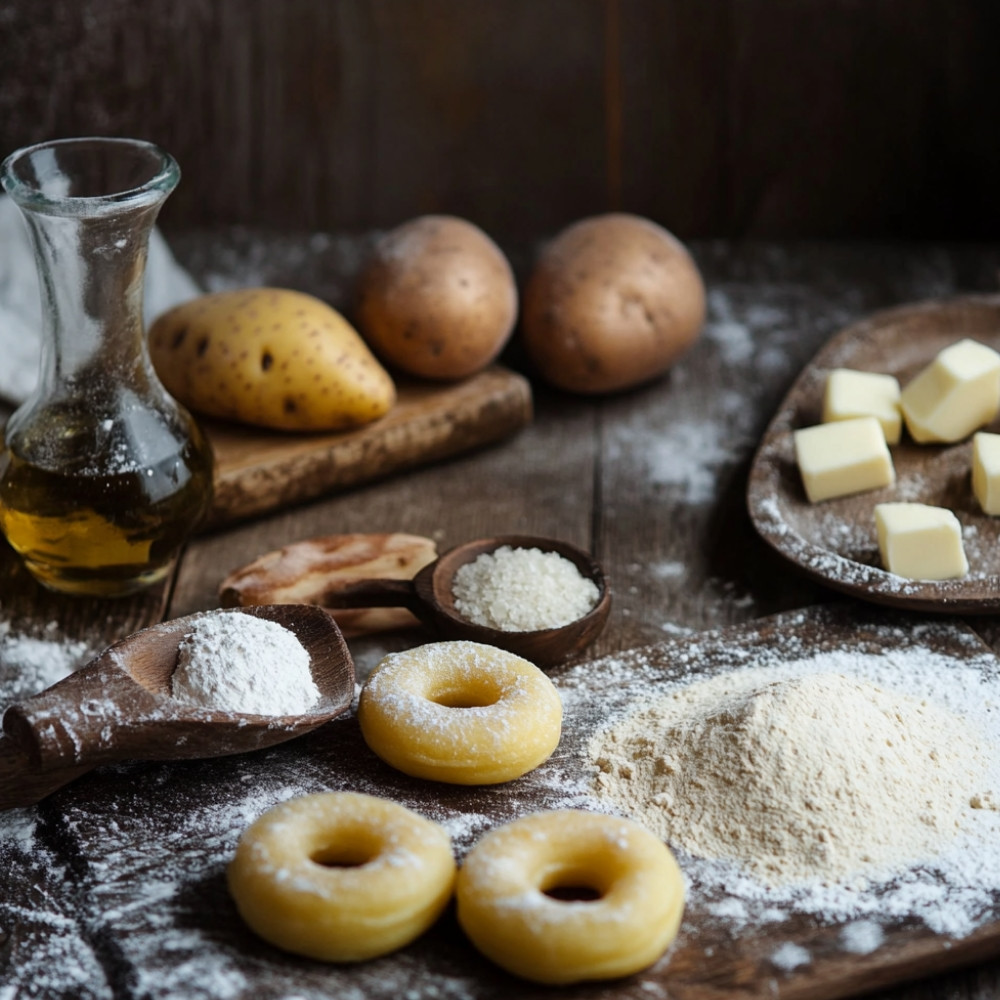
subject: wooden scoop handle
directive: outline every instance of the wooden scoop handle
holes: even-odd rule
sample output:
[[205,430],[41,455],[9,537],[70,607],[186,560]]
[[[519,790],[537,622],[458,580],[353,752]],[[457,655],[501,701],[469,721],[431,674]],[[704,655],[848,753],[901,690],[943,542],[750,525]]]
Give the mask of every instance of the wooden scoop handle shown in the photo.
[[59,768],[43,772],[33,765],[27,752],[7,736],[0,735],[0,811],[8,809],[34,805],[63,786],[92,769],[89,765]]
[[141,750],[147,745],[150,728],[162,727],[162,701],[133,681],[123,670],[105,662],[96,662],[33,697],[9,706],[3,716],[3,731],[23,750],[34,767],[45,772],[69,768],[86,770],[97,764],[142,756]]
[[401,607],[406,608],[418,618],[425,617],[425,607],[411,580],[379,579],[369,579],[335,587],[325,591],[322,596],[322,605],[327,608],[344,609],[348,608]]

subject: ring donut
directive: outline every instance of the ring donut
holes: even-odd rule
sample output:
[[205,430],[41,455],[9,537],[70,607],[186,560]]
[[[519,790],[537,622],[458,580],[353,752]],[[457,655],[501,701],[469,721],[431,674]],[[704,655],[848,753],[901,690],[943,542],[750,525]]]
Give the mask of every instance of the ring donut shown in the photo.
[[[533,814],[487,833],[470,851],[457,877],[457,920],[476,948],[510,973],[541,983],[562,984],[619,977],[644,969],[657,960],[676,937],[684,906],[683,876],[669,848],[646,829],[630,820],[576,810],[560,810]],[[561,889],[597,898],[560,899],[548,894]]]
[[434,922],[451,898],[456,867],[445,828],[393,802],[360,793],[332,792],[302,796],[282,803],[261,816],[243,834],[227,873],[229,890],[243,919],[260,937],[285,950],[325,961],[354,962],[385,954],[410,943]]
[[371,749],[389,765],[411,776],[456,784],[473,785],[503,783],[527,773],[549,757],[559,742],[562,718],[561,700],[551,680],[531,662],[501,649],[469,640],[432,643],[385,657],[371,674],[359,698],[358,718],[364,738]]

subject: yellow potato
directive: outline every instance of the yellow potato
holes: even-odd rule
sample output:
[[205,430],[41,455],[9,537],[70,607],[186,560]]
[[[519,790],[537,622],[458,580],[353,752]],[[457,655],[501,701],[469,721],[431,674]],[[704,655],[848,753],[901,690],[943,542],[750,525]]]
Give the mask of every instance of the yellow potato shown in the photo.
[[149,348],[154,367],[168,391],[188,407],[202,414],[272,428],[296,431],[340,430],[363,425],[384,415],[395,402],[395,384],[350,324],[341,315],[319,299],[300,292],[273,288],[253,288],[207,295],[173,308],[156,319],[149,331]]

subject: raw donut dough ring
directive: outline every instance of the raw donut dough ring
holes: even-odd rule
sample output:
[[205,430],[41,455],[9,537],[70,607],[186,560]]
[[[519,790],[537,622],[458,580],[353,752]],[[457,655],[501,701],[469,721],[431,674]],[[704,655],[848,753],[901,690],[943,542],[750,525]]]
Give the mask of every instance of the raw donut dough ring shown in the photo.
[[449,837],[444,828],[396,803],[369,795],[347,792],[331,792],[303,796],[286,801],[261,816],[243,834],[227,873],[229,888],[241,916],[258,935],[281,949],[325,961],[354,962],[382,955],[406,945],[426,930],[437,918],[451,897],[456,870]]
[[411,776],[456,784],[475,785],[505,782],[525,774],[546,760],[557,746],[561,733],[562,705],[552,681],[530,661],[495,647],[466,640],[431,643],[385,657],[370,675],[359,699],[358,719],[368,747],[391,766]]
[[[558,810],[530,815],[487,833],[469,852],[456,880],[457,920],[478,950],[509,972],[540,983],[561,984],[623,976],[644,969],[657,960],[676,937],[684,907],[683,875],[668,847],[645,828],[630,820],[576,810]],[[546,893],[557,888],[590,889],[599,895],[595,900],[558,900]]]

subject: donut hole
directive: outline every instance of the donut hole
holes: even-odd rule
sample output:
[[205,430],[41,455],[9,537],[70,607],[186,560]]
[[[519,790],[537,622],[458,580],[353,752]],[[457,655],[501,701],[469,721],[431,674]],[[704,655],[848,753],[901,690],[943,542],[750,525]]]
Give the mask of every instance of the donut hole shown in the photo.
[[502,696],[502,691],[487,685],[480,685],[467,684],[462,686],[443,686],[428,693],[428,700],[442,707],[459,709],[476,708],[486,708],[497,704]]
[[593,902],[602,899],[608,890],[604,880],[596,871],[573,867],[561,867],[546,874],[539,886],[539,890],[546,896],[557,901],[570,902]]
[[594,888],[582,885],[557,885],[544,890],[544,895],[557,901],[566,902],[591,902],[601,899],[603,894]]
[[309,860],[320,866],[328,868],[353,868],[360,867],[372,861],[380,852],[380,845],[372,839],[356,838],[350,841],[335,841],[319,846],[309,854]]

